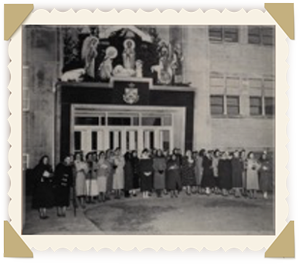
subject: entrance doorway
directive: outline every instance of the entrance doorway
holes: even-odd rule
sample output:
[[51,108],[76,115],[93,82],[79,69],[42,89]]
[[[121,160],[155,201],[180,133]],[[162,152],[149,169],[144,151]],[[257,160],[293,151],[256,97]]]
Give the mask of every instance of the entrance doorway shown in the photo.
[[85,154],[91,151],[98,152],[102,150],[121,148],[122,152],[136,150],[140,154],[144,148],[155,149],[171,150],[175,147],[184,149],[185,127],[185,108],[181,107],[172,108],[168,107],[144,107],[136,106],[132,107],[124,106],[82,105],[72,105],[70,145],[72,153],[81,151]]

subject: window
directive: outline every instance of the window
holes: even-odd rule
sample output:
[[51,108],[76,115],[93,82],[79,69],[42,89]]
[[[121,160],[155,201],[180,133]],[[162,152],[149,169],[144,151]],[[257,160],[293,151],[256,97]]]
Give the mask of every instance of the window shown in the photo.
[[239,88],[240,86],[240,81],[239,77],[235,77],[229,76],[230,77],[226,77],[226,87],[229,88]]
[[159,117],[142,117],[142,126],[161,126],[161,118]]
[[227,96],[226,100],[227,102],[227,114],[230,115],[239,115],[240,110],[239,101],[239,97],[237,96]]
[[275,112],[275,104],[274,97],[265,97],[264,100],[265,106],[264,104],[265,110],[265,115],[268,116],[274,116]]
[[108,117],[108,125],[115,126],[130,126],[131,122],[131,118],[129,117]]
[[224,112],[224,99],[222,95],[213,95],[211,96],[210,97],[210,102],[211,114],[214,115],[222,115]]
[[210,74],[210,87],[225,87],[224,82],[225,79],[224,78],[223,74],[215,72],[214,72]]
[[210,26],[209,29],[209,38],[211,42],[216,42],[214,43],[223,42],[238,42],[238,27],[236,26]]
[[260,26],[249,26],[248,29],[248,43],[251,44],[265,45],[266,46],[274,45],[274,31],[274,27]]
[[23,171],[27,170],[29,167],[29,154],[23,154],[22,163],[23,163],[22,166]]
[[262,115],[262,102],[261,97],[250,97],[250,115]]
[[75,125],[94,125],[98,126],[99,124],[99,117],[88,117],[76,116],[75,119]]

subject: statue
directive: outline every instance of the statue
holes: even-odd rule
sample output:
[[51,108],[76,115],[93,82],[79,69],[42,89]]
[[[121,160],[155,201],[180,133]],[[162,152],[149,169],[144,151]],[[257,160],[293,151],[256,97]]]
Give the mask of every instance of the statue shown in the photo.
[[113,73],[113,68],[112,63],[113,59],[117,57],[118,53],[117,49],[115,47],[111,46],[110,46],[106,49],[106,53],[105,57],[103,61],[100,65],[98,70],[99,74],[101,80],[106,81],[110,79]]
[[94,79],[95,77],[95,58],[96,58],[98,54],[97,52],[97,48],[99,41],[95,36],[88,36],[84,41],[82,47],[81,54],[81,58],[84,63],[84,67],[86,72],[86,75]]
[[175,84],[182,84],[183,82],[182,72],[183,73],[182,67],[183,61],[184,59],[181,45],[178,43],[177,42],[174,46],[173,58],[172,69],[173,69],[174,81]]
[[135,42],[131,39],[126,39],[124,42],[124,50],[122,55],[123,59],[123,65],[125,69],[130,70],[134,70],[135,64]]
[[173,74],[173,70],[172,70],[174,62],[174,57],[172,52],[172,48],[170,44],[167,45],[165,42],[162,42],[159,47],[158,49],[159,55],[159,64],[151,67],[152,72],[157,72],[157,76],[159,84],[170,84],[172,80]]
[[137,60],[135,63],[136,71],[135,70],[136,76],[136,77],[141,78],[143,77],[143,62],[141,60]]

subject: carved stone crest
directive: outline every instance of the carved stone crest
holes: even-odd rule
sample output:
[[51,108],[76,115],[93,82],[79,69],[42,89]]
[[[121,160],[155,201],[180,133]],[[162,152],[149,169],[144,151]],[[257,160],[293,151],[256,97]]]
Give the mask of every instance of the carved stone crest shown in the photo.
[[127,86],[124,91],[123,98],[124,101],[129,104],[134,104],[138,102],[139,100],[138,88],[135,88],[135,87],[134,83],[130,83],[128,88]]

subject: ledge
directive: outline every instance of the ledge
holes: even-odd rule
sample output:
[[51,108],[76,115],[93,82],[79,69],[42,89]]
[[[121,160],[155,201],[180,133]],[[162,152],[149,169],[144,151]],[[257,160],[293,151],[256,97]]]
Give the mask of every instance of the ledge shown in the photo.
[[[137,78],[131,78],[125,79],[125,78],[121,80],[124,81],[142,81],[149,82],[149,89],[152,90],[159,90],[180,91],[187,91],[189,92],[194,91],[197,89],[195,87],[185,86],[177,86],[157,85],[152,85],[152,79],[146,78],[141,78],[143,79]],[[104,88],[109,89],[113,88],[113,82],[101,83],[103,82],[66,82],[58,81],[54,86],[58,88],[64,86],[72,87],[76,87],[97,88]],[[114,79],[119,81],[122,79]]]

